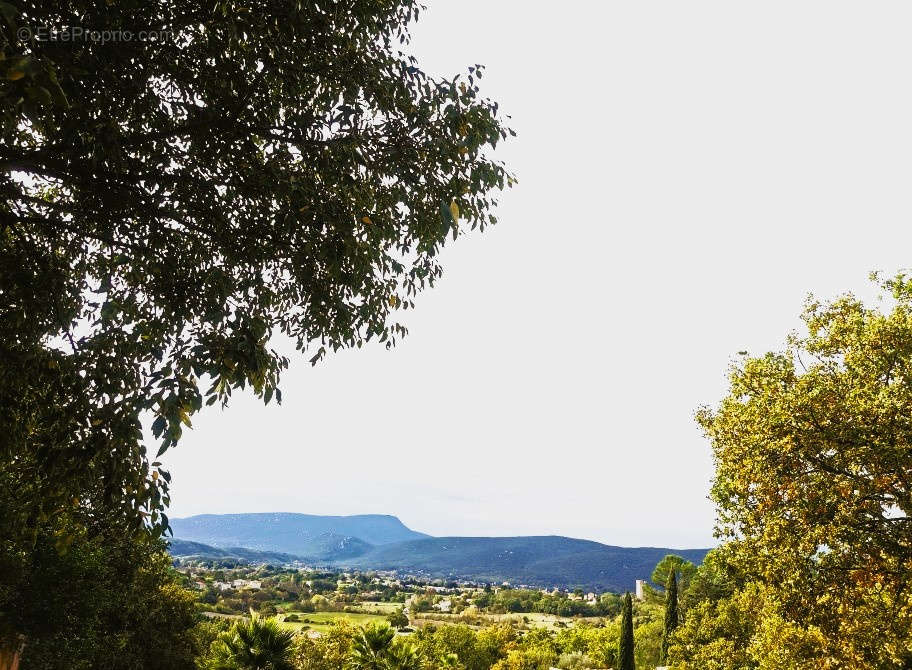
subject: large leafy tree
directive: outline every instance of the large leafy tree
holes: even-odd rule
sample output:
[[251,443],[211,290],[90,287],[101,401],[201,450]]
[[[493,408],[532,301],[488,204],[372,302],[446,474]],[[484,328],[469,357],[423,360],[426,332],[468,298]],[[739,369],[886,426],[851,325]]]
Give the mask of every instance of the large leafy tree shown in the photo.
[[34,550],[28,566],[3,566],[23,571],[16,574],[15,590],[0,589],[0,608],[11,621],[6,621],[24,636],[21,664],[22,670],[87,670],[104,667],[113,670],[194,670],[194,655],[201,651],[196,639],[194,597],[172,573],[170,559],[161,540],[154,541],[145,536],[135,540],[115,530],[100,532],[91,537],[80,531],[64,553],[59,551],[54,537],[68,521],[59,518],[39,529]]
[[[280,400],[279,375],[289,362],[269,346],[274,334],[289,337],[315,363],[328,351],[376,340],[391,345],[406,332],[396,312],[413,307],[416,294],[441,276],[438,252],[448,238],[494,223],[492,193],[512,182],[504,167],[490,158],[490,150],[509,134],[495,104],[479,96],[477,66],[450,80],[429,77],[400,49],[420,6],[411,0],[150,2],[142,1],[16,0],[0,3],[0,440],[0,499],[5,560],[27,561],[40,522],[71,509],[91,528],[119,523],[133,531],[165,532],[169,477],[154,456],[174,445],[203,404],[226,403],[233,390],[248,388],[265,401]],[[42,39],[64,25],[93,29],[116,39]],[[151,432],[159,442],[150,449],[143,436]]]
[[810,301],[804,313],[807,335],[790,337],[788,350],[755,358],[745,357],[731,372],[731,391],[716,410],[703,410],[698,417],[713,444],[717,466],[713,495],[719,509],[719,531],[731,541],[725,552],[738,573],[762,586],[765,601],[774,613],[763,625],[771,626],[764,655],[789,640],[801,641],[794,648],[842,668],[907,667],[912,663],[912,585],[907,578],[912,564],[912,281],[904,276],[882,282],[886,308],[868,307],[850,294],[830,302]]

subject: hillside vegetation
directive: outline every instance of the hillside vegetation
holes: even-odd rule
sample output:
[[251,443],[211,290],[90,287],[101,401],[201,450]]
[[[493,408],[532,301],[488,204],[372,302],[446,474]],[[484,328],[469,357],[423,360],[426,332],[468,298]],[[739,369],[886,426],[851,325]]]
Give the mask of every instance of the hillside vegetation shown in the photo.
[[701,562],[707,549],[673,550],[662,548],[629,548],[605,545],[596,542],[557,536],[527,537],[453,537],[429,538],[379,547],[355,559],[339,561],[343,565],[367,569],[382,569],[421,573],[437,577],[452,577],[495,582],[505,581],[536,586],[580,587],[588,590],[621,592],[632,589],[637,578],[648,578],[657,562],[665,555],[674,552],[696,563]]
[[[626,548],[560,536],[516,537],[451,537],[433,538],[409,529],[395,516],[365,515],[354,517],[327,517],[291,514],[235,514],[231,515],[202,515],[172,522],[179,539],[171,542],[172,555],[214,559],[237,558],[253,562],[290,562],[297,560],[323,565],[368,570],[390,570],[433,577],[540,586],[578,587],[588,590],[621,592],[632,589],[636,579],[647,578],[658,561],[673,550],[662,548]],[[691,549],[674,552],[695,563],[701,563],[707,549]],[[407,541],[391,541],[393,537],[409,536]],[[342,531],[364,535],[341,535]]]

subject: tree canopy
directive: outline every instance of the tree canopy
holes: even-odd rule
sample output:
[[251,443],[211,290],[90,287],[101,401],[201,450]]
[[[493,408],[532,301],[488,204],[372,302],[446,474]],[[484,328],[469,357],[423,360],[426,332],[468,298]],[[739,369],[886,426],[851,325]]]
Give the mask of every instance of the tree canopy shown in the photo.
[[[8,485],[18,491],[7,528],[33,528],[37,520],[73,506],[165,531],[169,478],[154,457],[175,444],[202,405],[227,401],[233,390],[248,388],[265,401],[280,400],[279,375],[289,362],[269,346],[273,335],[286,335],[315,363],[327,352],[376,340],[391,345],[407,332],[398,315],[442,273],[437,254],[447,239],[495,223],[493,192],[511,184],[513,179],[489,151],[510,134],[496,105],[479,94],[480,66],[448,79],[431,77],[401,51],[420,6],[409,0],[300,3],[294,0],[185,2],[15,0],[0,7],[0,193],[0,456]],[[41,39],[40,29],[75,25],[122,35],[109,41]],[[144,429],[160,441],[147,454]]]
[[[699,420],[713,443],[717,467],[712,495],[719,509],[719,533],[729,541],[723,554],[730,570],[753,595],[744,622],[754,621],[750,652],[758,667],[774,667],[777,659],[830,659],[834,668],[908,667],[912,660],[912,588],[907,577],[912,566],[912,486],[908,475],[912,468],[912,279],[902,275],[881,283],[885,308],[868,306],[850,294],[829,302],[809,300],[803,317],[808,333],[790,337],[786,351],[742,359],[732,370],[730,392],[717,409],[700,411]],[[736,594],[730,602],[745,608],[745,597]]]
[[686,588],[697,570],[697,566],[689,560],[675,554],[668,554],[657,564],[651,575],[651,581],[667,589],[668,585],[669,575],[673,572],[682,590]]

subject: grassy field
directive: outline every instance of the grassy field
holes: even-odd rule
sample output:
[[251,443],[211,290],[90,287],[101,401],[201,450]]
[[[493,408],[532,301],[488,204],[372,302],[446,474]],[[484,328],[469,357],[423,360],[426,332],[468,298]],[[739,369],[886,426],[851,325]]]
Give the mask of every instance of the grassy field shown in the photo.
[[[595,623],[604,619],[599,618],[561,617],[554,615],[535,613],[491,614],[476,614],[471,621],[463,621],[460,616],[435,612],[422,614],[411,618],[412,625],[420,628],[428,624],[435,625],[465,623],[475,629],[496,623],[511,623],[521,629],[543,628],[554,631],[583,622]],[[375,622],[386,622],[386,615],[400,607],[399,603],[371,602],[361,603],[361,608],[369,613],[352,613],[339,611],[310,613],[293,612],[302,620],[298,622],[282,622],[283,626],[297,631],[304,630],[327,631],[336,620],[345,620],[356,626],[362,626]],[[204,613],[208,616],[218,616],[228,618],[241,618],[237,615],[221,615],[213,613]]]
[[324,632],[330,628],[333,623],[338,620],[346,620],[353,625],[362,626],[375,622],[385,621],[385,615],[338,612],[319,612],[315,613],[297,613],[302,621],[298,622],[282,622],[283,626],[296,630],[305,629]]
[[439,625],[445,623],[466,623],[474,628],[478,628],[497,623],[513,623],[520,628],[542,628],[550,630],[557,630],[563,627],[571,627],[577,623],[584,622],[594,623],[605,620],[600,617],[562,617],[554,615],[537,613],[485,614],[479,614],[474,617],[478,621],[460,621],[460,616],[437,613],[431,614],[421,614],[413,617],[412,622],[415,626],[422,627],[427,624]]
[[385,615],[389,614],[403,607],[403,603],[390,602],[368,601],[364,601],[358,606],[363,610],[367,612],[374,612]]

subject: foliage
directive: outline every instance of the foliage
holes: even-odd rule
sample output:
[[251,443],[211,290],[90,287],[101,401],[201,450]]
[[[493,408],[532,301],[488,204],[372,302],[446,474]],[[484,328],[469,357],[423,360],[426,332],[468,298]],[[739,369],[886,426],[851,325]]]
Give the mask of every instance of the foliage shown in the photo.
[[756,630],[769,643],[755,654],[759,663],[780,653],[796,660],[805,657],[809,648],[818,648],[817,658],[841,668],[907,667],[912,661],[912,585],[906,577],[912,564],[912,543],[908,541],[912,512],[912,491],[908,479],[912,458],[912,283],[903,275],[880,283],[893,305],[888,309],[870,308],[849,294],[830,302],[808,301],[803,317],[808,334],[790,336],[787,351],[754,358],[745,356],[731,372],[731,391],[716,410],[703,409],[697,418],[712,441],[717,467],[713,496],[719,511],[719,532],[731,541],[725,550],[734,569],[762,586],[766,614]]
[[686,611],[704,601],[717,601],[723,598],[731,596],[734,592],[737,579],[733,572],[733,567],[725,560],[725,548],[710,551],[698,567],[686,589],[679,589],[679,600],[682,610]]
[[282,628],[274,618],[262,618],[251,612],[251,619],[238,621],[229,631],[220,634],[212,644],[208,655],[201,665],[207,670],[295,670],[292,661],[292,645],[294,632]]
[[386,666],[388,670],[420,670],[421,666],[421,660],[416,648],[411,642],[401,638],[396,638],[390,648],[388,654],[388,658]]
[[669,646],[669,665],[684,670],[728,670],[757,668],[756,662],[749,654],[748,647],[756,628],[758,600],[762,595],[755,585],[743,591],[716,601],[706,600],[687,610],[686,615]]
[[671,567],[666,582],[666,597],[660,661],[664,663],[667,659],[668,648],[671,637],[679,623],[678,598],[677,571],[674,567]]
[[650,578],[653,583],[657,584],[666,589],[668,588],[668,580],[671,572],[674,571],[676,579],[681,590],[686,590],[693,576],[697,570],[697,566],[692,562],[681,556],[674,554],[667,554],[655,567]]
[[635,670],[634,643],[633,610],[631,597],[629,591],[625,596],[621,619],[621,628],[618,646],[618,666],[620,670]]
[[299,642],[294,653],[295,666],[300,670],[338,670],[344,667],[347,662],[355,635],[355,629],[348,623],[344,621],[337,621],[330,629],[318,638],[303,637]]
[[556,667],[560,670],[586,670],[599,667],[594,659],[581,652],[574,652],[572,653],[566,653],[559,656]]
[[484,593],[474,598],[474,603],[479,607],[493,613],[543,613],[567,617],[572,616],[613,616],[620,612],[620,598],[613,594],[608,593],[594,603],[571,599],[564,593],[545,594],[539,590],[503,588],[492,594]]
[[399,608],[388,615],[387,618],[390,626],[400,630],[408,627],[409,623],[409,618],[404,612],[404,608]]
[[345,666],[351,670],[419,670],[421,666],[421,657],[418,647],[410,641],[403,638],[397,638],[393,629],[385,624],[372,624],[362,628],[354,635],[349,656]]
[[356,634],[353,641],[351,655],[347,666],[352,670],[386,670],[389,660],[389,654],[396,632],[388,625],[372,625],[363,628]]
[[[513,180],[489,152],[509,134],[496,104],[479,96],[480,67],[446,80],[428,76],[400,49],[420,6],[411,0],[300,3],[292,0],[187,2],[15,0],[3,4],[0,38],[0,387],[0,462],[17,497],[3,516],[19,547],[31,547],[36,524],[72,508],[109,513],[132,531],[148,526],[158,535],[168,529],[169,475],[146,449],[144,428],[159,441],[158,454],[175,445],[203,404],[226,403],[234,390],[249,388],[265,402],[280,401],[279,375],[289,362],[269,346],[273,335],[289,337],[316,364],[327,352],[376,340],[391,346],[407,332],[397,315],[442,274],[438,254],[447,239],[494,223],[492,194]],[[74,26],[135,36],[131,39],[40,40],[28,38],[29,30]]]
[[142,537],[135,539],[122,537],[117,529],[97,529],[95,534],[78,533],[65,552],[58,551],[56,539],[68,520],[60,518],[38,529],[34,551],[20,561],[5,566],[16,573],[3,575],[14,588],[0,592],[0,607],[6,628],[21,631],[27,637],[21,667],[33,670],[89,670],[102,667],[112,670],[190,670],[195,667],[193,660],[207,642],[205,625],[196,623],[192,595],[181,587],[170,571],[170,562],[162,544]]
[[435,629],[426,627],[414,635],[420,653],[429,663],[455,655],[458,662],[465,670],[487,670],[505,655],[516,639],[516,634],[510,627],[503,625],[491,626],[476,632],[466,625],[446,625]]
[[492,670],[547,670],[552,667],[557,658],[557,649],[552,635],[541,629],[535,629],[527,633],[513,644],[506,648],[506,656],[492,666]]
[[657,615],[640,620],[635,617],[634,626],[634,652],[635,666],[642,668],[653,668],[660,663],[663,627],[661,616]]

